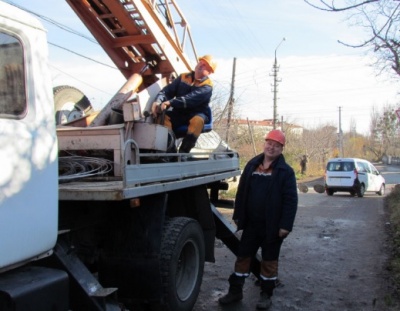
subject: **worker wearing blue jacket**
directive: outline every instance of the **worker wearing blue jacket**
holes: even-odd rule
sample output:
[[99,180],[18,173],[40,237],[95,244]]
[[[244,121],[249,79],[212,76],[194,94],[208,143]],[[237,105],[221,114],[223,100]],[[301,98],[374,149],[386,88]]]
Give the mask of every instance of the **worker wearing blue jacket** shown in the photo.
[[203,129],[205,123],[208,123],[211,119],[211,112],[209,105],[212,95],[213,85],[209,75],[215,71],[216,67],[216,63],[210,54],[200,57],[194,71],[182,74],[175,79],[158,93],[152,106],[152,114],[155,119],[161,112],[166,111],[164,121],[164,125],[177,134],[177,129],[183,125],[189,126],[185,134],[178,152],[189,153],[191,149],[195,146],[197,140]]
[[238,229],[243,231],[236,254],[237,256],[234,266],[234,271],[229,278],[229,292],[219,299],[220,304],[226,305],[243,299],[243,286],[245,282],[245,278],[249,276],[252,259],[256,254],[261,247],[261,257],[260,276],[261,294],[260,299],[256,306],[257,310],[268,310],[272,303],[271,299],[277,281],[279,256],[282,243],[292,230],[297,210],[298,198],[296,180],[293,169],[286,162],[282,153],[285,143],[285,134],[279,130],[272,130],[266,135],[264,145],[264,152],[251,159],[246,165],[240,178],[236,195],[233,219]]

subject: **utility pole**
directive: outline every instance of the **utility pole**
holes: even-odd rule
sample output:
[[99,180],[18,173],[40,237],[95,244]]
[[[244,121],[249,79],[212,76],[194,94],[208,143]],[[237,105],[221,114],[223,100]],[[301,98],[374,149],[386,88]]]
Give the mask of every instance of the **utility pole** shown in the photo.
[[234,100],[234,91],[236,63],[236,56],[234,59],[233,65],[232,76],[231,87],[230,96],[228,102],[228,114],[227,121],[226,138],[225,140],[228,145],[229,139],[229,133],[232,115]]
[[341,108],[343,108],[339,106],[339,126],[338,141],[340,157],[344,157],[343,146],[343,134],[341,122]]
[[279,47],[285,40],[285,38],[283,38],[278,45],[275,50],[275,57],[273,67],[273,71],[272,76],[274,77],[273,92],[273,129],[276,129],[277,117],[277,92],[278,82],[281,82],[281,79],[278,79],[278,75],[279,67],[277,63],[277,51]]
[[257,153],[254,140],[254,136],[253,129],[250,123],[248,118],[247,117],[247,122],[248,126],[251,139],[253,148],[254,156],[258,154]]

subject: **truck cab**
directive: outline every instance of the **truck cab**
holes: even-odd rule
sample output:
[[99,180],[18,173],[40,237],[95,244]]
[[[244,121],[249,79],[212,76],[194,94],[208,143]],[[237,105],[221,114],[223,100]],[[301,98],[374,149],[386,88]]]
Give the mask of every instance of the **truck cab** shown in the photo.
[[25,262],[49,255],[56,242],[58,227],[58,173],[57,142],[54,119],[53,100],[50,75],[47,65],[47,49],[46,32],[40,23],[30,15],[0,1],[0,144],[0,159],[2,166],[0,177],[0,241],[1,248],[0,271]]

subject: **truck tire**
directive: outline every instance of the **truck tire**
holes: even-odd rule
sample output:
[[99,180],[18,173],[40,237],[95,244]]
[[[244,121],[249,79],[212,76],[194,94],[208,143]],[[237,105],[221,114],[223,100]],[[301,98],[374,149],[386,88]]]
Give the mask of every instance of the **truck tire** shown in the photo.
[[91,113],[93,109],[89,100],[81,91],[73,87],[65,85],[53,87],[53,93],[55,109],[55,117],[57,125],[66,123],[82,117]]
[[196,220],[184,217],[169,218],[165,223],[163,231],[160,258],[163,294],[165,310],[172,311],[188,311],[192,310],[199,293],[203,277],[205,249],[202,229]]

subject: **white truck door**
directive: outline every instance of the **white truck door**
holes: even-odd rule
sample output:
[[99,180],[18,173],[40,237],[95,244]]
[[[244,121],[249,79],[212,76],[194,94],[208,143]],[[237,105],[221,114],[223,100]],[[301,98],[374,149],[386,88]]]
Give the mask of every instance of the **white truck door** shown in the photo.
[[51,79],[47,67],[47,47],[46,34],[39,22],[28,14],[0,1],[0,161],[1,165],[0,186],[0,271],[9,266],[49,254],[56,241],[58,223],[58,180],[57,145],[53,107]]

